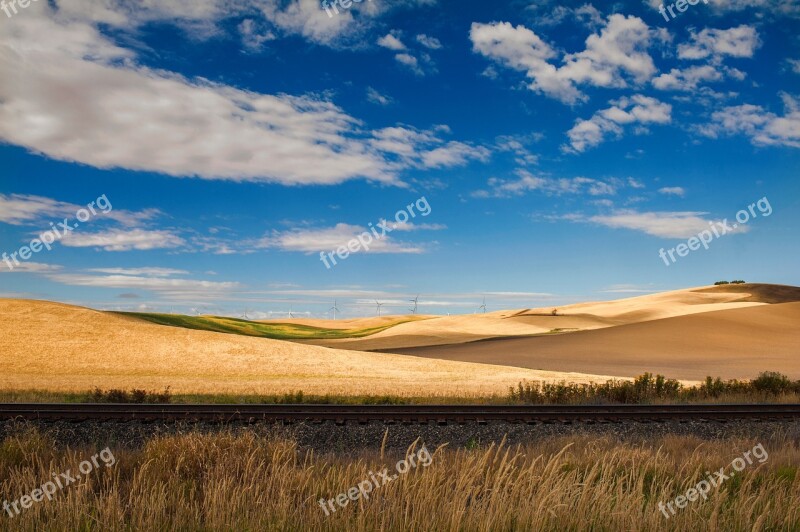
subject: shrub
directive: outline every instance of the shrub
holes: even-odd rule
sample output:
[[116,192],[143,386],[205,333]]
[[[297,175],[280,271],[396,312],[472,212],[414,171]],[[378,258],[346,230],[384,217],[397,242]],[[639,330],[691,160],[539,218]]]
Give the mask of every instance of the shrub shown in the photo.
[[718,281],[713,284],[716,286],[722,285],[726,285],[731,284],[727,281]]
[[645,404],[657,401],[670,401],[683,402],[719,398],[726,394],[750,396],[755,400],[761,400],[765,394],[775,396],[793,393],[800,393],[800,381],[792,381],[786,376],[776,372],[763,372],[753,381],[740,381],[735,379],[724,381],[719,378],[708,377],[699,386],[685,387],[675,379],[668,379],[662,375],[643,374],[632,381],[620,381],[610,380],[602,384],[590,384],[527,382],[520,382],[516,388],[510,388],[510,401],[534,404]]
[[792,391],[794,387],[792,382],[785,375],[775,372],[762,372],[752,383],[754,389],[758,391],[767,393],[769,394],[778,395]]
[[97,387],[90,391],[85,402],[98,403],[127,403],[142,404],[171,403],[171,394],[168,387],[161,393],[147,391],[139,389],[133,389],[129,392],[125,390],[119,389],[103,390]]

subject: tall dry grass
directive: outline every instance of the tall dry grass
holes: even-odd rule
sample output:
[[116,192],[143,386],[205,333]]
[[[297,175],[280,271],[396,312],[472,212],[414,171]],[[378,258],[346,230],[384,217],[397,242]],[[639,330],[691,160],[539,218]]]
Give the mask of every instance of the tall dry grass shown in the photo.
[[[707,502],[695,501],[668,521],[658,510],[658,501],[670,501],[705,477],[705,472],[718,470],[759,443],[753,440],[702,441],[691,437],[666,437],[643,444],[623,443],[613,438],[558,438],[534,445],[515,447],[502,445],[476,450],[437,448],[430,467],[419,467],[372,492],[370,499],[353,502],[327,517],[317,502],[321,498],[330,499],[368,478],[368,472],[392,467],[402,456],[354,450],[353,457],[300,452],[295,442],[281,438],[267,439],[245,433],[195,434],[154,438],[141,449],[113,449],[117,465],[96,472],[58,493],[52,502],[40,502],[16,517],[0,516],[0,530],[54,530],[278,530],[419,531],[588,530],[797,530],[800,526],[800,452],[797,443],[779,435],[762,442],[770,455],[766,464],[754,463],[711,495]],[[52,441],[36,432],[6,439],[0,447],[0,499],[16,499],[42,484],[54,473],[71,469],[97,449],[59,450]]]

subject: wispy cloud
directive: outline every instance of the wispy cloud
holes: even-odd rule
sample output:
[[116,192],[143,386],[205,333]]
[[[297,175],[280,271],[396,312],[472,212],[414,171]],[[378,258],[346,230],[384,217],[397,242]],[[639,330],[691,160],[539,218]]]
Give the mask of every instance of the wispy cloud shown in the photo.
[[60,271],[62,267],[58,265],[54,265],[34,262],[22,262],[15,264],[12,260],[13,269],[7,267],[6,263],[0,261],[0,273],[47,273]]
[[167,230],[155,230],[135,229],[129,230],[113,229],[96,233],[83,233],[75,232],[65,235],[61,241],[64,246],[81,248],[85,247],[100,248],[106,251],[120,251],[166,249],[178,248],[186,244],[183,238]]
[[[53,221],[63,217],[74,218],[79,209],[86,208],[86,204],[82,205],[74,204],[36,195],[13,194],[8,195],[0,193],[0,222],[16,225],[31,224]],[[113,209],[104,214],[96,207],[97,213],[102,213],[102,217],[107,218],[128,226],[139,224],[154,219],[162,213],[156,209],[148,209],[137,212],[118,209]],[[110,202],[114,198],[108,198]]]
[[[347,247],[347,243],[365,232],[370,232],[373,228],[340,223],[332,227],[322,228],[301,228],[284,231],[274,231],[257,242],[256,247],[263,249],[279,249],[285,251],[291,251],[309,253],[327,252],[342,247]],[[373,237],[368,253],[419,254],[425,251],[424,246],[396,241],[388,234],[379,239]],[[409,223],[395,225],[394,229],[399,231],[428,230],[441,229],[445,226],[433,225],[416,225]],[[379,235],[382,230],[376,229]]]
[[685,189],[681,187],[663,187],[659,189],[658,188],[658,192],[665,195],[672,195],[682,197],[685,195]]
[[474,191],[471,196],[479,198],[519,196],[535,190],[550,195],[575,194],[586,194],[592,196],[615,195],[619,186],[624,186],[624,181],[614,179],[612,183],[584,177],[564,178],[554,178],[535,175],[527,170],[519,168],[516,172],[518,178],[506,180],[492,177],[488,181],[489,190]]
[[[633,210],[616,211],[609,215],[599,215],[588,217],[575,217],[573,221],[593,223],[616,229],[627,229],[642,232],[654,236],[664,238],[688,238],[696,235],[701,231],[708,229],[713,220],[703,217],[709,213],[699,212],[641,212]],[[740,226],[731,232],[747,232],[747,226]]]

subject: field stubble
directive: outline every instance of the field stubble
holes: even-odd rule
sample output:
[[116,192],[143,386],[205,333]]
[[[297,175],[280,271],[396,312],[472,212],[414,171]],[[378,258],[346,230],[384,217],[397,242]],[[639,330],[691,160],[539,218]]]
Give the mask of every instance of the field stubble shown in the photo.
[[[800,451],[796,441],[779,434],[761,442],[770,454],[768,462],[750,467],[715,490],[706,502],[699,500],[667,521],[658,509],[658,502],[670,500],[759,442],[744,438],[707,441],[688,436],[665,436],[646,443],[625,443],[613,437],[584,437],[554,438],[523,446],[495,445],[470,449],[436,448],[430,467],[416,469],[377,489],[368,500],[362,499],[326,516],[317,503],[355,486],[369,474],[391,466],[402,454],[360,450],[350,455],[301,451],[292,439],[222,432],[217,434],[191,433],[153,438],[137,449],[115,449],[116,466],[94,473],[58,495],[52,502],[40,503],[16,518],[0,517],[0,530],[419,530],[572,530],[595,529],[634,530],[785,530],[800,527]],[[90,449],[59,449],[49,437],[33,430],[5,439],[0,447],[0,498],[15,499],[56,472],[73,467]],[[406,453],[421,445],[416,441]]]

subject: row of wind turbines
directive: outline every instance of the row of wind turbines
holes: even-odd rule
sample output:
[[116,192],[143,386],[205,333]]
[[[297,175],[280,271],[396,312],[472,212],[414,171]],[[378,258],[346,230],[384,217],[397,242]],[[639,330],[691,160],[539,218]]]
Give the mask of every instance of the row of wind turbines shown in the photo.
[[[419,293],[414,299],[407,300],[414,305],[408,309],[412,315],[418,313]],[[376,314],[379,318],[382,316],[382,307],[387,303],[375,300],[376,308]],[[334,304],[327,312],[333,312],[333,319],[337,320],[337,312],[340,312],[337,305],[337,300],[334,300]],[[485,296],[484,298],[483,296],[482,303],[477,309],[485,314],[487,309]]]
[[[414,299],[407,300],[414,305],[408,309],[412,314],[417,314],[419,306],[419,293]],[[337,320],[337,314],[342,311],[338,307],[338,300],[334,299],[333,306],[326,311],[333,314],[333,319]],[[387,303],[375,300],[376,308],[376,314],[378,317],[382,317],[382,307],[386,305]],[[249,320],[250,318],[248,314],[251,311],[246,306],[239,318],[242,319]],[[482,311],[485,315],[487,309],[485,296],[483,297],[482,304],[478,307],[478,311]],[[197,308],[190,308],[191,314],[198,317],[201,313],[201,309]],[[288,312],[288,317],[291,319],[296,318],[291,305]],[[170,309],[170,314],[174,313],[172,306]]]

